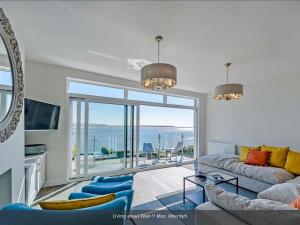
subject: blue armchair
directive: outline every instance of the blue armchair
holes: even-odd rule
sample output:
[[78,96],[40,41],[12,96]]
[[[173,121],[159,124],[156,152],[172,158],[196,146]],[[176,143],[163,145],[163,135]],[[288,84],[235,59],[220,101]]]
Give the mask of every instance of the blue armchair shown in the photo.
[[15,204],[11,204],[3,207],[0,211],[0,224],[3,225],[52,225],[56,224],[71,225],[89,225],[93,224],[106,225],[123,225],[125,221],[126,210],[125,210],[127,199],[126,197],[120,197],[115,200],[108,203],[97,206],[91,207],[75,210],[47,210],[33,209],[24,204],[19,203]]

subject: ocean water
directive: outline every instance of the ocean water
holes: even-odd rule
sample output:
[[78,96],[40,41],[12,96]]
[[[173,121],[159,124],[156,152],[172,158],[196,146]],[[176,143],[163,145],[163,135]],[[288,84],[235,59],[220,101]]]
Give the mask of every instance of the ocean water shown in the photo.
[[[168,148],[175,147],[178,142],[183,140],[184,146],[194,145],[194,129],[189,127],[185,128],[181,127],[167,127],[145,126],[140,126],[139,148],[142,152],[144,142],[145,143],[151,143],[154,149],[159,147],[164,148]],[[104,147],[118,151],[122,151],[124,148],[124,142],[125,144],[124,135],[125,131],[123,126],[117,126],[95,125],[90,125],[88,128],[88,152],[91,153],[96,152],[101,154],[101,148]],[[81,144],[81,153],[83,153],[84,128],[82,126],[80,130]],[[76,125],[74,125],[72,133],[73,145],[76,145]],[[136,141],[136,134],[134,134],[134,138]],[[158,140],[160,135],[160,141]]]

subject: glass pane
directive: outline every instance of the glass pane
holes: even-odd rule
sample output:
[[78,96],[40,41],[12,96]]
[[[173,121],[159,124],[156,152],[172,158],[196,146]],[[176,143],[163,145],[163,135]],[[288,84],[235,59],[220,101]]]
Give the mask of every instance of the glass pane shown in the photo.
[[126,168],[131,168],[135,167],[136,163],[135,158],[136,160],[136,116],[137,108],[138,107],[129,105],[125,108],[127,108],[127,132],[127,157]]
[[71,114],[72,122],[72,131],[71,148],[71,177],[76,177],[76,160],[77,156],[79,153],[79,149],[77,141],[77,101],[71,101],[72,115]]
[[[148,106],[142,105],[140,108],[140,140],[139,144],[140,158],[139,166],[152,165],[158,163],[174,162],[190,160],[194,158],[194,148],[195,144],[194,139],[194,110],[188,109],[181,109],[162,107]],[[150,153],[152,157],[144,156]]]
[[124,98],[124,90],[119,88],[115,88],[102,86],[90,84],[75,82],[69,82],[69,88],[68,92],[70,93],[81,94],[89,95],[106,97],[117,98]]
[[125,140],[124,136],[125,134],[124,123],[125,107],[122,105],[118,105],[98,103],[89,103],[89,113],[88,136],[88,173],[91,174],[108,171],[111,171],[123,169],[125,165],[124,156]]
[[80,129],[79,133],[80,137],[80,158],[79,163],[80,171],[80,175],[84,174],[84,163],[85,145],[84,139],[85,131],[85,108],[86,104],[89,104],[82,101],[80,103],[80,116],[81,114],[79,129]]
[[[6,94],[6,102],[8,102],[8,103],[12,101],[12,97],[11,93],[7,93],[9,94]],[[8,113],[10,106],[10,104],[6,104],[6,110]]]
[[178,97],[171,96],[167,96],[167,103],[170,104],[182,105],[189,106],[195,106],[195,100],[193,99]]
[[[82,177],[84,174],[84,107],[85,103],[83,102],[79,103],[79,102],[75,100],[71,102],[72,112],[72,135],[71,156],[71,177]],[[80,124],[78,124],[78,119],[77,108],[78,104],[79,104],[81,116]]]
[[154,94],[150,93],[135,91],[129,90],[128,93],[128,99],[132,100],[145,101],[152,102],[163,103],[163,95]]
[[0,85],[6,85],[11,87],[12,85],[12,81],[11,72],[9,71],[0,70]]
[[0,121],[5,118],[8,112],[11,105],[12,99],[11,97],[12,93],[12,78],[11,73],[10,71],[6,71],[0,70]]

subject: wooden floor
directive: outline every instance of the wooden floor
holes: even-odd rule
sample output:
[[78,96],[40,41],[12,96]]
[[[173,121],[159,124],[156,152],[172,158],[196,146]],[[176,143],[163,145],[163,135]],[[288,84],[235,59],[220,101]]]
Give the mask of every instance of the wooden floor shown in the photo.
[[[165,194],[183,189],[183,177],[195,174],[193,169],[191,164],[188,168],[182,166],[178,167],[172,167],[147,171],[139,172],[134,175],[134,192],[133,207],[137,207],[140,205],[144,205],[152,202],[155,203],[155,208],[151,209],[158,209],[164,206],[159,203],[156,197],[160,195]],[[56,195],[47,200],[58,200],[67,199],[69,194],[72,192],[81,192],[81,187],[89,183],[91,181],[83,181]],[[187,188],[194,185],[188,182],[186,185]]]
[[[138,173],[134,176],[134,188],[135,192],[133,202],[133,206],[135,206],[149,202],[157,200],[157,196],[168,193],[176,191],[183,190],[183,177],[186,176],[193,175],[194,171],[190,169],[183,167],[171,167],[169,168],[160,169],[154,170],[146,171]],[[187,187],[194,186],[190,183],[187,183]]]

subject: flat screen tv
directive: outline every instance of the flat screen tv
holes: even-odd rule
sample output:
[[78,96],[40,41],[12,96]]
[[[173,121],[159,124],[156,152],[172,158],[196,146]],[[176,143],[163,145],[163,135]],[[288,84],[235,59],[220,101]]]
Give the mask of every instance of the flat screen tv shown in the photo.
[[60,106],[55,105],[47,103],[37,101],[25,98],[25,130],[44,130],[57,129],[58,127],[59,118],[60,110]]

